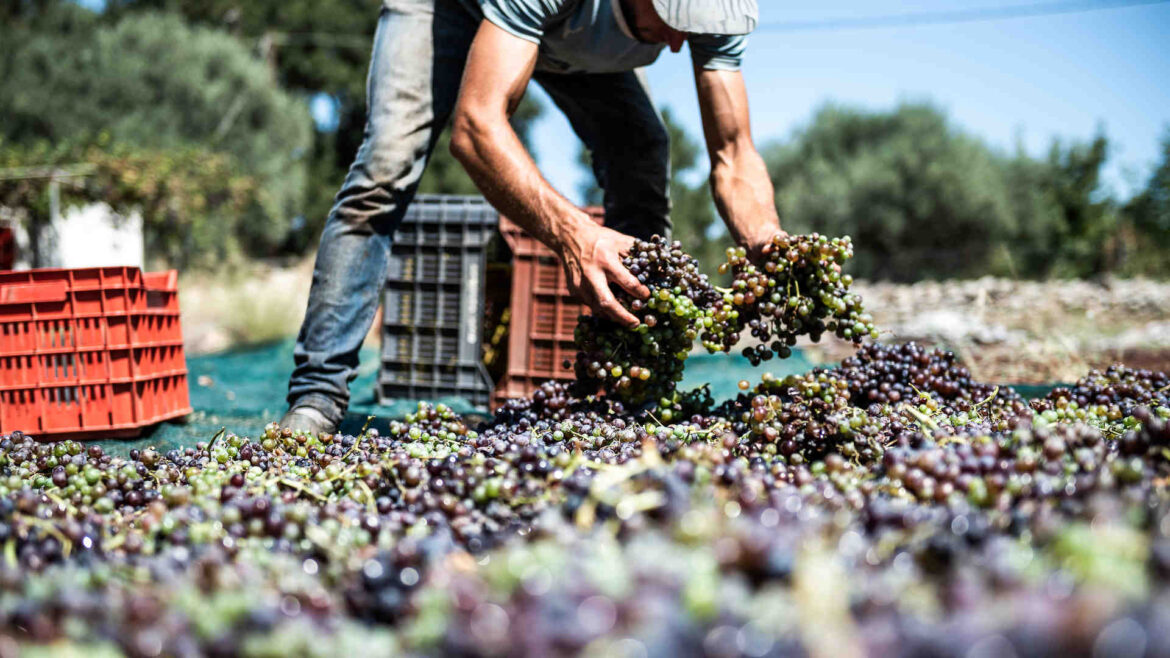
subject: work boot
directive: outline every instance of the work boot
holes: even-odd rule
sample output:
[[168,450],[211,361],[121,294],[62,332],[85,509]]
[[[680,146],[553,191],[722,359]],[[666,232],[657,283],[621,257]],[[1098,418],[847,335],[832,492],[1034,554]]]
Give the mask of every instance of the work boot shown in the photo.
[[302,431],[315,435],[326,434],[333,434],[337,432],[338,426],[332,422],[319,410],[310,406],[298,406],[290,409],[279,422],[280,427],[289,429],[295,432]]

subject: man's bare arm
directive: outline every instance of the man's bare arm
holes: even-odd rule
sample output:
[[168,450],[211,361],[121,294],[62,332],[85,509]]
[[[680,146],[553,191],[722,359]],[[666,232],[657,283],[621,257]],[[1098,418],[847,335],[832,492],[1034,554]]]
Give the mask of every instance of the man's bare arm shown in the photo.
[[621,263],[621,255],[632,246],[632,238],[596,225],[586,214],[556,191],[543,177],[507,120],[522,98],[536,62],[539,46],[510,34],[488,21],[483,21],[471,46],[452,127],[451,152],[463,165],[480,190],[495,207],[561,256],[571,289],[593,309],[625,325],[636,325],[639,321],[617,301],[608,285],[612,281],[637,297],[647,297],[649,292]]
[[763,160],[755,148],[751,135],[747,93],[742,74],[737,71],[706,70],[696,67],[695,75],[704,132],[711,163],[710,185],[716,205],[734,240],[756,256],[762,253],[773,235],[780,231],[779,218],[775,208],[774,191]]

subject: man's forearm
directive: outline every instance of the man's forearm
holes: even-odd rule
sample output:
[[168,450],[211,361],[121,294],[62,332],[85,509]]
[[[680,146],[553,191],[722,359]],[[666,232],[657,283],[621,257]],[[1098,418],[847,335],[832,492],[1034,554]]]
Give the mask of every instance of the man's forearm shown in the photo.
[[758,248],[781,228],[775,207],[774,190],[763,160],[753,146],[741,146],[717,157],[713,164],[710,180],[713,197],[719,212],[736,243],[753,249]]
[[484,195],[497,209],[543,243],[558,252],[564,247],[564,242],[576,233],[579,223],[590,221],[587,215],[555,190],[542,176],[505,117],[479,119],[464,115],[456,118],[452,133],[451,150]]
[[633,239],[594,224],[586,214],[553,189],[539,172],[508,121],[508,114],[521,100],[538,58],[538,45],[515,36],[484,19],[470,48],[452,130],[451,150],[490,202],[499,210],[561,256],[569,289],[594,310],[625,326],[636,326],[639,320],[617,300],[609,285],[613,282],[635,297],[646,297],[650,292],[622,265],[621,255],[631,248]]

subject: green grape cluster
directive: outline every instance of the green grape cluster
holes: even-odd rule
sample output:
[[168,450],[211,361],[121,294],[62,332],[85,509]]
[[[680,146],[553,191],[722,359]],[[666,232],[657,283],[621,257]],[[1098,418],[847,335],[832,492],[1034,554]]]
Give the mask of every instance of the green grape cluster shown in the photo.
[[580,387],[586,392],[596,391],[600,387],[635,405],[652,400],[668,407],[676,384],[682,379],[683,364],[701,330],[718,331],[712,312],[721,297],[694,259],[683,251],[680,243],[656,236],[649,241],[637,241],[622,263],[651,292],[647,300],[637,299],[621,290],[617,292],[619,299],[641,322],[634,328],[623,327],[607,319],[595,316],[582,316],[575,333],[575,341],[578,348],[575,370]]
[[752,263],[743,247],[727,249],[727,263],[720,266],[720,273],[732,272],[734,278],[730,289],[723,293],[721,307],[713,313],[721,329],[704,335],[704,345],[730,351],[745,326],[760,345],[746,347],[743,354],[755,365],[776,356],[787,358],[800,335],[808,335],[815,343],[827,332],[858,343],[866,336],[877,338],[877,332],[871,316],[864,311],[860,297],[848,292],[853,277],[842,273],[842,265],[854,255],[850,237],[830,238],[816,233],[796,236],[778,233],[760,263]]
[[697,262],[683,251],[680,244],[657,236],[648,242],[638,241],[622,263],[652,292],[645,301],[617,291],[618,298],[641,322],[636,328],[624,328],[605,318],[582,316],[575,335],[578,351],[575,370],[583,392],[595,392],[600,388],[626,402],[636,404],[656,401],[662,410],[672,407],[675,386],[682,376],[683,365],[697,337],[710,353],[731,351],[746,327],[758,344],[746,347],[743,354],[754,364],[776,357],[787,358],[799,335],[808,335],[816,342],[826,331],[859,343],[866,336],[878,335],[871,316],[864,312],[859,296],[847,292],[853,278],[841,273],[841,265],[853,255],[849,237],[829,239],[818,234],[795,236],[777,234],[759,265],[751,263],[744,248],[730,248],[720,273],[734,273],[731,288],[717,288],[698,270]]

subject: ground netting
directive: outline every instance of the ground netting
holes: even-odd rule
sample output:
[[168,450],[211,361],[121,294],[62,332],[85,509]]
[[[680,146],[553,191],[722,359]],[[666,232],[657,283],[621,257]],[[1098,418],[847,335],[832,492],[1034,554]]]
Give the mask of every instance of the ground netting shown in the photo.
[[[292,368],[292,342],[283,342],[188,358],[191,403],[194,413],[181,423],[165,423],[150,429],[137,439],[99,441],[100,446],[116,454],[126,455],[130,449],[151,446],[164,450],[208,440],[223,427],[242,435],[258,435],[267,423],[279,419],[284,412],[288,381]],[[747,359],[739,355],[696,355],[688,360],[683,389],[708,383],[715,398],[724,399],[736,395],[738,381],[757,378],[765,370],[781,375],[804,373],[814,366],[800,350],[795,350],[792,357],[784,361],[770,363],[768,368],[751,366]],[[385,431],[390,421],[416,409],[418,400],[403,400],[393,405],[377,404],[374,393],[379,355],[374,347],[362,350],[360,374],[351,386],[352,403],[342,428],[342,432],[357,433],[370,415],[376,416],[371,426]],[[459,413],[486,417],[486,409],[478,408],[458,397],[428,401],[445,403]]]

